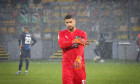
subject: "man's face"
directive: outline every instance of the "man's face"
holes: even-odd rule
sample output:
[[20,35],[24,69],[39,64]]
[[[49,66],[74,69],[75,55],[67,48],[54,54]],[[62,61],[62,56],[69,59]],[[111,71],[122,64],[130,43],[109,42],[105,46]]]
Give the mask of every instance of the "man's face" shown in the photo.
[[75,28],[76,22],[74,18],[69,18],[71,19],[65,19],[65,23],[66,27],[70,30],[73,30]]
[[23,27],[23,32],[28,32],[28,30],[24,28]]

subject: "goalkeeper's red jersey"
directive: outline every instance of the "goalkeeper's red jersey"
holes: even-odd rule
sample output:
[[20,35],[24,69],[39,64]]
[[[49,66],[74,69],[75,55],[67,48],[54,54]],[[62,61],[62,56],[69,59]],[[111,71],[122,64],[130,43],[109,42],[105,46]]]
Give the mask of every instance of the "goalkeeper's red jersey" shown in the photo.
[[60,31],[58,37],[58,42],[60,47],[63,51],[62,66],[64,68],[71,68],[72,70],[74,63],[74,62],[77,56],[81,56],[82,58],[82,66],[85,66],[84,53],[84,46],[83,45],[79,45],[79,48],[73,47],[72,44],[73,46],[72,41],[73,40],[74,40],[76,36],[78,36],[86,40],[87,42],[87,35],[84,31],[77,29],[72,33],[68,31],[68,29],[62,31]]

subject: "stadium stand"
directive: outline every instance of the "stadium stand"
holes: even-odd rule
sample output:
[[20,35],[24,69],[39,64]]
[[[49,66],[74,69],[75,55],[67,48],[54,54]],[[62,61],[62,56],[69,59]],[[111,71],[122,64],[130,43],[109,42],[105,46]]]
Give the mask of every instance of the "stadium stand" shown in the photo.
[[10,57],[7,53],[0,44],[0,60],[8,60]]
[[[14,52],[20,53],[16,50],[18,46],[11,45],[13,44],[17,45],[19,35],[21,32],[23,27],[25,26],[29,26],[30,28],[30,32],[34,35],[39,37],[37,40],[42,44],[40,48],[42,49],[41,53],[42,53],[39,59],[57,58],[53,56],[59,56],[58,58],[62,58],[62,51],[59,50],[57,39],[58,32],[64,29],[65,29],[64,18],[66,14],[72,14],[76,16],[77,24],[77,28],[78,28],[87,32],[87,36],[90,45],[90,43],[89,39],[97,39],[98,37],[97,36],[99,32],[103,33],[105,37],[109,42],[124,41],[135,41],[135,38],[138,33],[140,33],[140,14],[139,10],[140,6],[138,3],[140,3],[140,1],[138,0],[106,0],[108,1],[102,0],[0,0],[0,45],[4,47],[1,47],[8,52],[10,56],[10,59],[18,59],[18,57],[15,53],[13,54],[10,49],[15,48]],[[40,30],[36,29],[36,26],[39,26]],[[33,57],[38,59],[38,55],[34,54],[37,57]],[[39,46],[34,48],[39,50]],[[4,54],[4,51],[0,51],[3,52]]]

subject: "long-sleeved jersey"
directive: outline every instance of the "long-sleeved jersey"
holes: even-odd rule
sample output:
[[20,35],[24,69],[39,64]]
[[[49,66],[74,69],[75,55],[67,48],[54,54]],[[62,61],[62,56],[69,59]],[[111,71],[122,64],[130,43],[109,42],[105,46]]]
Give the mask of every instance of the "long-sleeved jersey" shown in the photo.
[[136,38],[136,43],[140,48],[140,34],[138,34]]
[[61,31],[60,31],[58,36],[58,40],[59,46],[63,51],[63,53],[62,66],[68,68],[73,68],[74,62],[77,56],[81,56],[82,58],[82,66],[86,65],[85,64],[84,55],[84,46],[83,45],[79,45],[79,47],[74,47],[72,43],[72,40],[76,39],[74,38],[78,36],[86,40],[87,42],[87,35],[84,31],[77,29],[72,33],[68,31],[68,29],[65,30]]
[[[33,38],[31,34],[27,32],[24,32],[20,35],[19,40],[19,46],[22,45],[22,49],[29,50],[31,45],[32,47],[37,41]],[[32,43],[32,41],[33,41],[33,42]]]

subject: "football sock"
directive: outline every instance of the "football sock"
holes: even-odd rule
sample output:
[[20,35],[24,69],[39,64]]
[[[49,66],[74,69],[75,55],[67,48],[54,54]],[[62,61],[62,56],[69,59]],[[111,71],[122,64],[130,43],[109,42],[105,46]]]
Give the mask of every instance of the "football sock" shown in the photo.
[[28,70],[29,64],[29,60],[27,58],[26,60],[26,70]]
[[19,70],[20,72],[23,64],[23,60],[20,60],[19,66]]

